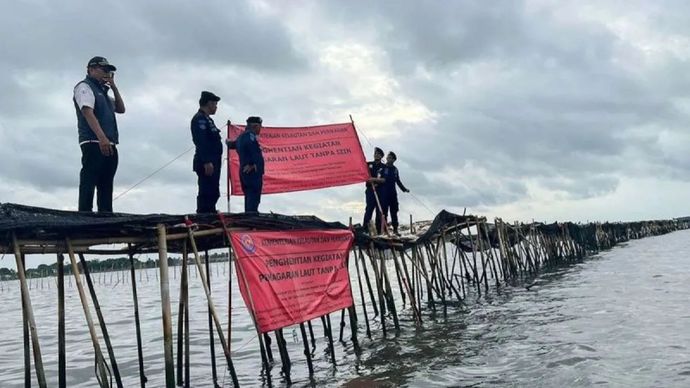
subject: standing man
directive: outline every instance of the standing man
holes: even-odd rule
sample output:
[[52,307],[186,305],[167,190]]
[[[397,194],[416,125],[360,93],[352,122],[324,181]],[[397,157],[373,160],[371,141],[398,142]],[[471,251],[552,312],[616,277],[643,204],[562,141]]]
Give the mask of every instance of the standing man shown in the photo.
[[193,117],[191,121],[191,127],[192,139],[195,146],[195,152],[193,162],[193,171],[196,172],[198,178],[197,213],[216,213],[216,203],[220,196],[219,186],[223,148],[220,131],[215,125],[210,116],[215,114],[217,110],[217,103],[221,98],[210,92],[202,90],[199,102],[199,110]]
[[380,189],[381,185],[385,180],[379,177],[378,175],[383,165],[381,161],[384,155],[383,150],[375,146],[374,155],[374,161],[367,162],[370,178],[367,180],[365,193],[366,203],[363,225],[365,230],[369,231],[369,225],[371,221],[373,212],[376,212],[375,220],[377,233],[381,234],[381,211],[376,196],[378,195],[380,201]]
[[264,161],[259,142],[259,137],[262,127],[262,118],[255,116],[247,118],[245,131],[238,137],[235,144],[239,158],[239,172],[241,185],[245,198],[245,212],[258,212],[258,207],[260,202],[262,190],[264,169]]
[[[81,161],[82,165],[80,173],[78,210],[92,212],[94,192],[97,192],[97,202],[98,212],[112,212],[112,199],[114,177],[118,166],[118,154],[116,146],[119,141],[119,136],[115,113],[121,114],[125,112],[125,105],[114,80],[114,74],[116,67],[110,64],[105,57],[95,56],[87,63],[87,76],[74,87],[73,100],[77,117],[78,137],[82,155]],[[113,91],[114,99],[108,96],[109,89]]]
[[410,192],[402,183],[400,179],[398,169],[393,165],[397,159],[396,154],[392,151],[388,153],[386,160],[388,162],[381,168],[381,177],[385,179],[385,182],[383,183],[381,192],[383,212],[383,216],[387,219],[389,209],[391,214],[391,224],[393,227],[394,234],[398,235],[398,228],[399,224],[398,219],[399,204],[397,196],[396,184],[404,192]]

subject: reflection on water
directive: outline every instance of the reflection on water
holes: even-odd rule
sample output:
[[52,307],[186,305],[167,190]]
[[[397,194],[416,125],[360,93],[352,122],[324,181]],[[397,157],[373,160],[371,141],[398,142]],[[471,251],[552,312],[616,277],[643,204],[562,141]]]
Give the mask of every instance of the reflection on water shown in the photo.
[[[480,300],[468,302],[466,306],[449,308],[447,314],[425,315],[423,328],[416,329],[409,310],[400,315],[401,334],[383,339],[377,322],[372,321],[372,339],[366,338],[357,288],[354,293],[360,316],[360,352],[355,352],[350,342],[335,344],[336,367],[330,361],[320,321],[313,322],[317,343],[314,359],[315,384],[319,386],[372,386],[374,380],[389,386],[479,386],[552,387],[557,386],[690,387],[690,230],[631,242],[579,264],[547,271],[539,276],[529,291],[520,286],[506,287]],[[138,369],[131,292],[128,276],[107,273],[95,275],[97,290],[126,387],[138,386]],[[160,294],[156,271],[137,272],[144,341],[145,368],[150,387],[164,386],[164,374]],[[0,379],[2,387],[23,387],[23,351],[20,301],[17,282],[6,282],[2,291],[0,345]],[[94,375],[93,352],[73,278],[66,288],[67,353],[68,387],[97,387]],[[232,347],[234,363],[241,383],[245,386],[267,385],[260,372],[260,359],[256,336],[233,280]],[[57,294],[54,279],[33,280],[31,293],[49,386],[55,386],[57,381]],[[192,269],[190,297],[190,341],[192,386],[211,387],[209,339],[206,304],[200,280]],[[310,385],[298,326],[284,330],[292,362],[292,381],[297,386]],[[227,320],[227,263],[212,264],[214,300]],[[172,314],[178,310],[179,268],[171,269]],[[229,374],[225,372],[222,352],[217,345],[216,352],[220,386],[231,386]],[[276,363],[271,372],[272,385],[284,386],[278,353],[274,347]],[[337,341],[340,313],[332,314],[334,336]],[[344,337],[349,338],[349,327]]]

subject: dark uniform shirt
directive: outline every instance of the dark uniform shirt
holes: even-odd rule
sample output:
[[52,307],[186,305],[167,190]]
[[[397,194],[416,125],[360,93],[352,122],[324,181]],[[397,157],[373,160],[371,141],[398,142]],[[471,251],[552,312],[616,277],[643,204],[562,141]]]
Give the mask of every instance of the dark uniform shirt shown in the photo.
[[385,182],[381,186],[381,193],[385,196],[392,198],[397,198],[396,184],[402,191],[407,191],[406,187],[402,183],[399,177],[399,173],[397,167],[387,165],[383,165],[380,170],[380,177],[385,179]]
[[[257,135],[250,131],[245,130],[236,140],[236,148],[238,153],[240,174],[241,180],[248,179],[260,179],[264,173],[264,158],[259,144]],[[242,172],[246,165],[256,165],[256,171],[253,171],[247,174]]]
[[202,111],[200,109],[194,116],[191,121],[191,126],[192,138],[196,148],[193,163],[193,170],[196,171],[203,168],[203,164],[212,163],[217,166],[221,163],[223,148],[220,131],[215,125],[214,121]]
[[[370,177],[374,178],[379,177],[378,173],[379,175],[380,170],[384,165],[382,162],[378,161],[368,161],[367,164],[369,172]],[[372,189],[372,183],[367,182],[366,185],[366,191],[371,193]],[[377,184],[377,192],[380,187],[380,184]]]

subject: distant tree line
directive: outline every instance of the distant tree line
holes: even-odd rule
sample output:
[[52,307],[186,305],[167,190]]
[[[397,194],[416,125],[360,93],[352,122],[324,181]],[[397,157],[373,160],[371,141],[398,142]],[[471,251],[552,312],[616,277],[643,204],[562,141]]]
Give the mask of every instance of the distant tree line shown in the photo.
[[[130,260],[126,257],[120,257],[118,258],[110,258],[103,260],[97,259],[87,260],[88,269],[91,273],[128,270],[130,269]],[[27,278],[37,278],[57,275],[57,262],[49,265],[42,264],[35,268],[28,268],[25,270]],[[134,265],[136,269],[145,268],[157,268],[159,263],[159,259],[142,261],[136,258],[134,258]],[[19,279],[16,270],[7,268],[0,268],[0,281]],[[227,261],[227,253],[210,253],[209,258],[210,262],[222,262]],[[178,266],[182,265],[182,257],[168,257],[168,266]],[[65,261],[64,270],[65,274],[72,274],[69,258],[65,255]],[[83,270],[81,262],[77,259],[77,265],[81,274]],[[188,263],[193,263],[193,258],[189,257]]]

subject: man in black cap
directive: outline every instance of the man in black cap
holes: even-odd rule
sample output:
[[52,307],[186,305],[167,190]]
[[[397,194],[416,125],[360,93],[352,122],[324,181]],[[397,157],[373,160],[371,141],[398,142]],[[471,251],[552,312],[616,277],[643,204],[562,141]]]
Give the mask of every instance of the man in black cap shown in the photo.
[[382,160],[385,151],[375,146],[374,155],[374,161],[367,162],[370,178],[367,180],[365,193],[366,205],[363,223],[365,230],[369,230],[369,225],[371,221],[373,212],[376,212],[375,220],[376,224],[376,230],[380,235],[381,229],[381,210],[377,202],[376,195],[380,194],[380,186],[385,180],[379,176],[380,171],[383,166]]
[[191,121],[191,127],[192,139],[196,148],[193,161],[193,169],[198,177],[197,213],[215,213],[217,200],[220,196],[219,186],[223,148],[220,131],[215,125],[210,116],[215,114],[217,110],[217,103],[221,98],[210,92],[202,90],[199,102],[199,110],[193,117]]
[[[94,192],[97,192],[97,206],[99,212],[112,212],[112,198],[114,177],[118,166],[118,154],[116,146],[119,141],[119,136],[115,113],[121,114],[125,112],[124,102],[114,81],[114,72],[117,68],[110,64],[106,58],[98,56],[92,58],[87,65],[87,76],[74,87],[73,101],[76,110],[79,142],[82,153],[79,190],[78,210],[92,212]],[[109,89],[113,91],[114,99],[108,96]]]
[[261,198],[264,169],[264,161],[258,138],[262,128],[262,118],[255,116],[247,118],[247,124],[245,130],[237,139],[235,144],[239,159],[239,172],[241,185],[245,198],[245,212],[258,212],[258,208]]

